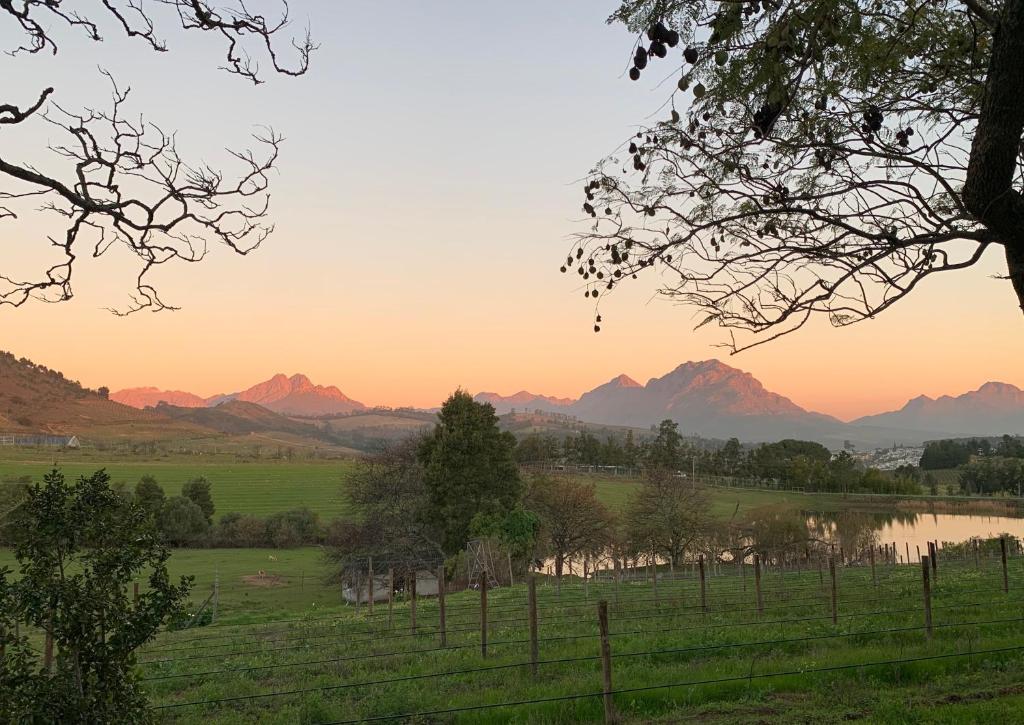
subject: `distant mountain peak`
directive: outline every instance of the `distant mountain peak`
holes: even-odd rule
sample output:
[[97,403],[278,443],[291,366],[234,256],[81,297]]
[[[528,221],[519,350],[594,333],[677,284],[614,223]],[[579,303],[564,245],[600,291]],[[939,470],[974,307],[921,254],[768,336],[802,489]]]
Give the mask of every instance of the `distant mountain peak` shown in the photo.
[[1024,433],[1024,391],[1014,385],[990,380],[978,388],[956,396],[944,395],[937,398],[920,395],[910,400],[899,410],[863,417],[851,422],[856,425],[884,426],[904,430],[921,430],[953,436],[980,435],[993,435],[1005,433]]
[[640,383],[625,374],[621,374],[611,380],[608,384],[626,388],[638,388],[643,386]]

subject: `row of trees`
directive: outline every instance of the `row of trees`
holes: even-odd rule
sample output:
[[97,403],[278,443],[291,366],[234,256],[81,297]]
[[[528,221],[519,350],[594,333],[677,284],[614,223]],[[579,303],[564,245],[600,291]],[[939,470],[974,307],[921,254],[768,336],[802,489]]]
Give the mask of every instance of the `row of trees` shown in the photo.
[[975,457],[985,457],[1024,458],[1024,438],[1005,434],[993,444],[992,438],[951,439],[926,442],[919,466],[925,470],[935,470],[955,468],[967,464]]
[[586,430],[559,443],[552,435],[530,434],[521,440],[516,449],[516,460],[525,463],[556,461],[589,465],[617,465],[770,480],[815,491],[909,494],[921,493],[920,477],[913,475],[889,476],[873,469],[866,469],[845,452],[835,456],[824,446],[814,442],[789,439],[755,446],[744,446],[734,437],[718,447],[680,435],[675,421],[663,420],[651,437],[636,441],[630,431],[621,442],[610,434],[603,442]]
[[[675,468],[683,444],[673,424],[667,420],[644,446],[644,480],[626,510],[618,517],[599,501],[594,485],[567,478],[536,475],[522,479],[514,461],[517,446],[510,435],[500,432],[493,409],[459,390],[442,406],[436,429],[420,438],[396,444],[364,464],[346,490],[353,518],[332,526],[328,540],[330,553],[342,577],[365,570],[367,558],[413,569],[444,560],[453,573],[460,573],[468,541],[485,537],[505,551],[520,573],[549,559],[558,577],[573,560],[655,560],[677,565],[699,553],[719,561],[746,555],[762,546],[765,557],[775,557],[780,546],[806,547],[829,536],[810,532],[803,516],[789,511],[765,510],[722,525],[710,516],[708,501],[702,489]],[[785,442],[776,447],[761,447],[752,454],[765,467],[774,466],[778,475],[792,475],[794,461],[811,460],[836,477],[830,466],[850,466],[848,457],[835,464],[829,456],[798,442]],[[847,482],[852,489],[870,477],[858,473]],[[721,455],[740,456],[738,443]],[[889,488],[898,484],[886,477]]]
[[1020,496],[1024,487],[1024,458],[1005,458],[992,456],[979,458],[961,467],[959,474],[959,482],[963,493],[988,495],[1004,493]]

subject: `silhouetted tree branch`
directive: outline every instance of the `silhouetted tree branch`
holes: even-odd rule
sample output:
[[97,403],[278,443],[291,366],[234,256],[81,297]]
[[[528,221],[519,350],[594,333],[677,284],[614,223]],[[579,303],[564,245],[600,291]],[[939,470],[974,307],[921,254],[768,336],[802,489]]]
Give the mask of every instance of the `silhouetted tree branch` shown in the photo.
[[[33,298],[57,303],[73,297],[72,280],[76,260],[85,253],[97,258],[118,244],[130,249],[141,261],[130,306],[117,312],[121,315],[143,309],[170,309],[146,278],[154,267],[173,260],[201,262],[211,242],[223,244],[241,255],[256,249],[274,228],[268,221],[268,174],[277,161],[282,137],[269,128],[253,136],[257,150],[228,151],[236,168],[231,175],[204,164],[186,163],[178,153],[174,135],[139,117],[129,118],[124,110],[129,92],[118,87],[111,74],[104,71],[112,86],[111,110],[69,111],[52,100],[53,87],[46,88],[29,104],[0,100],[0,126],[22,124],[38,119],[58,129],[64,140],[49,146],[67,172],[61,176],[40,171],[29,162],[15,158],[16,149],[0,147],[0,172],[7,181],[0,189],[0,219],[17,216],[27,204],[63,219],[64,232],[47,238],[60,257],[35,279],[22,279],[0,271],[0,304],[19,306]],[[154,0],[152,5],[172,8],[183,29],[217,33],[226,45],[226,71],[260,84],[260,67],[247,48],[254,47],[268,58],[275,72],[293,76],[305,74],[314,45],[307,31],[302,40],[291,39],[293,62],[282,61],[275,41],[288,24],[288,5],[282,2],[281,18],[272,21],[251,12],[241,0],[236,8],[222,8],[200,0]],[[69,8],[67,0],[0,0],[0,15],[16,22],[23,39],[12,54],[59,50],[53,30],[63,25],[84,31],[91,40],[101,41],[100,26],[105,21],[130,37],[141,38],[152,50],[167,51],[167,44],[157,36],[158,19],[137,0],[104,0],[87,14]]]
[[927,276],[974,266],[989,245],[1003,245],[1016,293],[1024,304],[1024,199],[1021,195],[1021,139],[1024,121],[1024,0],[912,2],[825,0],[804,3],[629,0],[611,17],[638,34],[630,76],[637,79],[649,64],[668,64],[678,79],[664,120],[645,128],[595,168],[586,181],[584,211],[594,220],[578,237],[563,269],[581,275],[586,295],[596,302],[623,282],[651,270],[660,275],[662,293],[700,309],[698,327],[710,323],[753,334],[729,340],[734,352],[790,333],[821,312],[837,327],[875,316],[910,294]]

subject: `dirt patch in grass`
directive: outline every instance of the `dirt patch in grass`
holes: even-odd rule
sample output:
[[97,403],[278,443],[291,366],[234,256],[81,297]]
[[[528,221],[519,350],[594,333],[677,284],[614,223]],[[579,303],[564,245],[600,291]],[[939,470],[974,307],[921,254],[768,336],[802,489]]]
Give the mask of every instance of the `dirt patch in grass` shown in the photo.
[[269,588],[283,586],[287,583],[283,577],[276,575],[260,575],[247,575],[242,577],[242,582],[251,586]]

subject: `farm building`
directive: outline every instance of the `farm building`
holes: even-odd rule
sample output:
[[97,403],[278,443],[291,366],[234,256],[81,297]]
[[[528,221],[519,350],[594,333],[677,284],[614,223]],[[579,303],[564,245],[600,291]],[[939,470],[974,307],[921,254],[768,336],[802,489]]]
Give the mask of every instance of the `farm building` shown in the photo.
[[[345,601],[349,603],[357,603],[367,603],[370,599],[369,584],[368,577],[362,576],[358,583],[354,581],[345,581],[342,587],[342,595]],[[416,597],[433,597],[438,595],[439,591],[437,573],[423,569],[416,571]],[[373,602],[379,602],[388,601],[388,574],[376,574],[373,579]]]

